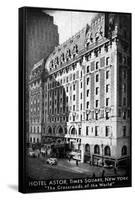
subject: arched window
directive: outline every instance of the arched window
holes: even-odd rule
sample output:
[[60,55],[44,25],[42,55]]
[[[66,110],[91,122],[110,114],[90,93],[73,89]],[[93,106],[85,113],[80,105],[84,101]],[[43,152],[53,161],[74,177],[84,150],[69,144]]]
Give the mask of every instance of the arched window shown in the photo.
[[29,142],[32,143],[32,138],[31,136]]
[[124,145],[122,148],[121,153],[122,156],[127,155],[127,146]]
[[62,134],[63,132],[63,130],[61,126],[59,129],[59,134]]
[[111,156],[111,151],[109,146],[106,146],[104,149],[104,155],[109,156]]
[[76,133],[76,129],[74,128],[72,128],[71,133],[71,135],[75,135]]
[[85,146],[85,152],[90,152],[90,146],[91,145],[87,144]]
[[52,129],[53,128],[49,127],[48,132],[48,134],[52,134]]
[[100,150],[99,145],[95,145],[94,148],[94,154],[100,154]]

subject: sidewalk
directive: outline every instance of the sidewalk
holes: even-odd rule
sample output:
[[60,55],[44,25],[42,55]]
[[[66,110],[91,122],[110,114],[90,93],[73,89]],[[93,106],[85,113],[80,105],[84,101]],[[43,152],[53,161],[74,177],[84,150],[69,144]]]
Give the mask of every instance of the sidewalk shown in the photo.
[[71,160],[69,161],[65,159],[63,161],[62,159],[58,161],[58,165],[59,167],[63,167],[63,169],[81,173],[91,176],[93,176],[93,174],[94,172],[96,177],[101,177],[103,169],[105,172],[104,176],[121,176],[125,175],[125,170],[118,170],[116,175],[114,172],[114,169],[109,169],[101,167],[95,166],[91,166],[87,163],[81,163],[79,162],[78,166],[76,166],[76,162],[75,160]]

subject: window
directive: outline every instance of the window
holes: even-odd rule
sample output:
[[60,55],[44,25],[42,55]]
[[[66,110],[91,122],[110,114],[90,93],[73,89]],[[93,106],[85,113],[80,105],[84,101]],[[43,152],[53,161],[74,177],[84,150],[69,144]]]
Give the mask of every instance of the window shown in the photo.
[[79,128],[79,135],[81,135],[81,128]]
[[106,112],[106,120],[110,119],[109,118],[109,112]]
[[123,92],[126,93],[126,85],[125,82],[122,86]]
[[109,71],[110,70],[106,71],[106,79],[109,79]]
[[98,136],[98,131],[99,127],[97,126],[95,126],[95,136]]
[[89,78],[87,78],[87,86],[89,83]]
[[73,95],[73,100],[75,100],[75,95]]
[[66,80],[68,84],[68,76],[66,79]]
[[82,115],[80,115],[80,119],[82,122]]
[[97,73],[96,78],[96,82],[100,81],[99,80],[99,75]]
[[82,104],[80,104],[80,110],[82,110]]
[[75,90],[75,84],[73,84],[73,90]]
[[67,85],[66,91],[68,92],[68,87]]
[[106,98],[106,106],[109,106],[109,98]]
[[110,128],[109,126],[106,126],[105,135],[106,137],[109,136]]
[[123,64],[126,64],[126,57],[124,55],[123,60]]
[[108,56],[106,59],[106,64],[108,67],[109,63],[110,58]]
[[96,87],[96,95],[100,94],[99,93],[99,87]]
[[75,74],[73,74],[73,80],[75,80]]
[[82,94],[81,92],[80,97],[82,100]]
[[89,95],[89,90],[87,90],[87,98]]
[[98,120],[98,113],[95,113],[95,119]]
[[81,77],[82,79],[82,70],[80,75]]
[[82,81],[81,83],[81,89],[82,87]]
[[88,110],[89,107],[89,102],[85,103],[88,104],[86,106]]
[[87,66],[87,73],[89,73],[89,66]]
[[125,138],[126,134],[126,126],[123,126],[123,135]]
[[73,121],[75,121],[75,116],[73,116]]
[[99,62],[96,62],[96,71],[99,67]]
[[100,154],[100,150],[99,145],[95,145],[94,148],[94,154]]
[[88,132],[89,128],[90,127],[86,126],[86,134],[88,137]]
[[106,93],[108,93],[110,88],[110,85],[108,83],[106,86]]
[[66,100],[68,103],[68,97],[67,95]]
[[86,114],[86,119],[88,122],[89,118],[89,114]]
[[99,100],[96,100],[96,107],[100,106],[99,105]]
[[126,70],[123,70],[123,79],[126,79],[126,74],[127,76]]
[[124,110],[123,114],[123,118],[125,121],[126,117],[126,112]]
[[121,154],[122,156],[127,155],[127,147],[125,145],[122,147]]
[[127,105],[126,104],[126,97],[124,97],[123,100],[123,106]]
[[30,144],[32,141],[32,137],[30,137]]
[[106,146],[104,149],[104,155],[107,156],[111,156],[111,151],[109,146]]
[[75,111],[75,105],[73,105],[73,111]]

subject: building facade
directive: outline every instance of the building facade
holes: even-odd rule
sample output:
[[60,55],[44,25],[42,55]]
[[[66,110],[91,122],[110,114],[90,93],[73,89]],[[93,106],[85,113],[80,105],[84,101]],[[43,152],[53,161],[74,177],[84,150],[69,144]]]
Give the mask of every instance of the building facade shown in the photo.
[[131,136],[130,123],[130,108],[131,104],[130,93],[131,62],[130,35],[130,15],[122,14],[105,14],[99,13],[93,20],[93,21],[74,36],[61,45],[55,48],[44,64],[44,67],[46,75],[43,81],[41,107],[40,113],[42,113],[41,136],[41,143],[60,144],[68,144],[71,150],[76,152],[76,158],[86,162],[88,161],[96,163],[100,160],[103,162],[111,161],[116,165],[122,160],[129,158],[130,154],[130,140]]
[[[39,101],[42,101],[42,81],[43,65],[44,61],[49,55],[53,50],[55,46],[59,45],[59,37],[57,24],[56,26],[53,21],[53,17],[46,14],[44,10],[39,8],[31,8],[27,8],[26,19],[26,64],[27,74],[30,78],[29,80],[26,76],[26,92],[28,87],[28,94],[26,98],[26,115],[27,113],[26,121],[27,119],[26,124],[28,124],[28,141],[30,137],[31,138],[31,142],[37,142],[41,141],[41,115],[39,115],[39,110],[36,109],[41,109],[41,102],[39,105]],[[33,137],[33,136],[33,132],[35,132],[37,136]]]
[[53,17],[47,14],[46,14],[44,10],[39,8],[27,8],[26,19],[26,69],[28,69],[28,73],[29,75],[33,67],[33,65],[43,58],[45,58],[46,59],[53,50],[55,46],[58,46],[59,42],[59,38],[58,29],[57,25],[54,24]]

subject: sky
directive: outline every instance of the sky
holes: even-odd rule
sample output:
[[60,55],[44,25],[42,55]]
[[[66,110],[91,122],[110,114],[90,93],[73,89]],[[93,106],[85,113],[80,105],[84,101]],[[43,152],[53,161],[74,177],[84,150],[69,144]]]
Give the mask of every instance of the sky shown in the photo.
[[97,13],[83,12],[79,12],[63,11],[59,11],[47,10],[49,11],[44,11],[48,14],[54,17],[54,25],[55,23],[58,27],[59,37],[59,43],[61,44],[74,35],[79,31],[86,26],[87,22],[89,25],[91,20],[96,14]]

